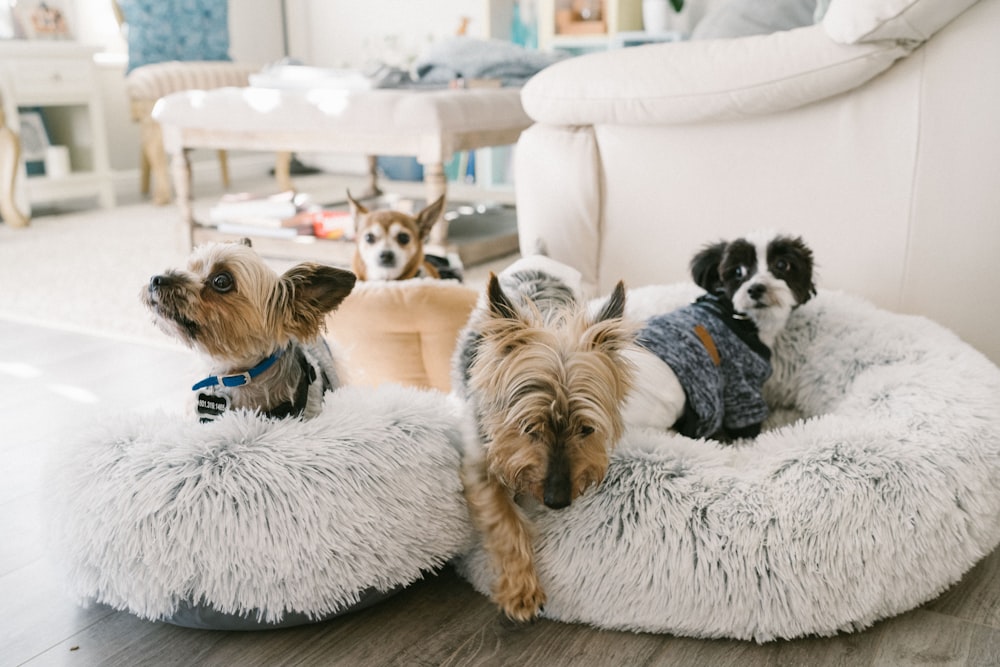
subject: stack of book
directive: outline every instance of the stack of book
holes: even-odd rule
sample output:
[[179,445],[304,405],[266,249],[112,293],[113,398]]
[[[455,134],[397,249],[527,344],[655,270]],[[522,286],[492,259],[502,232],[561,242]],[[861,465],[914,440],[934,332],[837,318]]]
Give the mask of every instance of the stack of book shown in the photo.
[[284,192],[276,195],[262,197],[244,193],[225,196],[208,211],[208,223],[223,233],[253,237],[293,238],[299,236],[313,236],[324,239],[338,239],[350,237],[353,230],[349,214],[345,211],[328,211],[310,202],[307,195],[290,192]]
[[223,196],[221,200],[209,210],[208,223],[217,227],[220,232],[249,236],[265,236],[287,238],[299,236],[299,224],[296,220],[297,214],[305,210],[308,203],[306,199],[292,192],[285,192],[275,195],[262,197],[244,193]]

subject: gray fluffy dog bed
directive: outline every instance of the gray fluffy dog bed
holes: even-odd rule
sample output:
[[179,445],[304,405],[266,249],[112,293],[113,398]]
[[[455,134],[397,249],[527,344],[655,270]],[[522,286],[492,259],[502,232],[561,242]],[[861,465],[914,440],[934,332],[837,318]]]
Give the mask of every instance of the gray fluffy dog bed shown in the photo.
[[[767,430],[753,443],[729,446],[651,431],[628,431],[614,455],[604,484],[563,511],[529,508],[535,524],[538,569],[548,596],[544,617],[608,628],[703,637],[728,637],[761,641],[858,630],[936,597],[1000,542],[1000,369],[955,336],[927,319],[892,314],[840,293],[823,292],[794,313],[775,350],[775,373],[766,388],[769,404],[776,407]],[[691,285],[636,289],[628,295],[631,313],[643,317],[686,304],[697,293]],[[494,579],[486,554],[477,546],[460,562],[460,571],[480,592],[488,592]]]
[[287,626],[327,618],[377,602],[467,549],[471,530],[457,472],[459,461],[457,419],[446,395],[388,386],[380,388],[344,388],[327,396],[323,413],[313,420],[266,420],[247,413],[230,412],[214,423],[200,424],[191,416],[159,414],[118,417],[62,449],[51,475],[53,538],[71,589],[81,602],[97,601],[142,617],[195,627],[246,629]]

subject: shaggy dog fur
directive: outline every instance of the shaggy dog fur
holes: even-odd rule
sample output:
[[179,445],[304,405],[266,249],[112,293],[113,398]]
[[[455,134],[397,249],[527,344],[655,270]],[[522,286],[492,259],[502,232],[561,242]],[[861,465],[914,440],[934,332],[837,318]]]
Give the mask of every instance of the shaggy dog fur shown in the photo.
[[561,276],[567,268],[541,257],[518,261],[499,278],[491,274],[485,301],[471,316],[469,327],[460,337],[453,385],[468,401],[472,434],[463,464],[463,481],[472,516],[501,575],[492,593],[506,616],[522,622],[536,617],[546,598],[534,569],[531,529],[516,500],[530,498],[552,509],[562,509],[604,478],[610,453],[624,430],[620,409],[630,382],[630,367],[621,352],[633,339],[633,330],[623,321],[624,289],[620,283],[596,316],[590,317],[571,286]]
[[[355,276],[348,271],[314,263],[301,263],[280,276],[267,266],[245,239],[239,243],[214,243],[196,247],[185,269],[174,269],[152,277],[139,296],[160,329],[207,356],[211,375],[194,388],[205,386],[212,399],[221,397],[221,405],[233,409],[258,410],[273,417],[298,416],[312,417],[319,413],[325,391],[341,385],[332,353],[320,336],[327,314],[336,309],[355,285]],[[216,416],[204,410],[200,394],[198,409],[200,414]],[[258,376],[253,371],[263,367]]]

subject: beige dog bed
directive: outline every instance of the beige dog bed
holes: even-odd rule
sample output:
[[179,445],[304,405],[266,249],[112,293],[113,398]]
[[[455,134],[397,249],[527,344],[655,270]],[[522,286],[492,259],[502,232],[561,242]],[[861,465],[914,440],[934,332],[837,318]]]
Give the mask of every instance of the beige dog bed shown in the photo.
[[445,391],[450,391],[450,360],[459,331],[464,327],[479,294],[476,290],[457,282],[431,279],[413,279],[404,281],[380,282],[358,282],[353,291],[327,320],[327,338],[339,353],[346,382],[353,385],[375,386],[386,383]]

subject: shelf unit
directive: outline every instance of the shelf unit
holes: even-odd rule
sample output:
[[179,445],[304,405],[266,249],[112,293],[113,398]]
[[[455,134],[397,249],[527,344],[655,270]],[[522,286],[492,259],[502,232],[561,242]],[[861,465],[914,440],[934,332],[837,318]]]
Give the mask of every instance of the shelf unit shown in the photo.
[[[642,0],[603,0],[602,15],[608,29],[604,33],[580,35],[557,34],[556,29],[556,13],[563,0],[535,0],[537,15],[538,48],[542,50],[586,51],[613,48],[652,41],[671,41],[676,38],[670,35],[657,37],[642,32]],[[482,0],[481,14],[484,18],[484,36],[501,39],[510,39],[510,28],[515,0]],[[640,39],[641,35],[645,35],[645,39]]]
[[599,34],[580,35],[576,34],[561,34],[557,32],[556,18],[559,0],[536,0],[538,11],[538,36],[539,48],[543,50],[573,50],[587,48],[608,48],[614,44],[616,34],[642,30],[642,0],[602,0],[602,18],[606,25],[606,32]]
[[[116,204],[108,157],[103,108],[98,87],[93,56],[99,47],[66,41],[22,40],[0,40],[0,78],[4,83],[4,103],[9,122],[16,129],[18,108],[41,108],[51,144],[68,146],[71,172],[58,178],[41,175],[18,178],[16,200],[33,204],[71,199],[96,197],[102,207],[110,208]],[[21,175],[26,173],[22,164]]]

